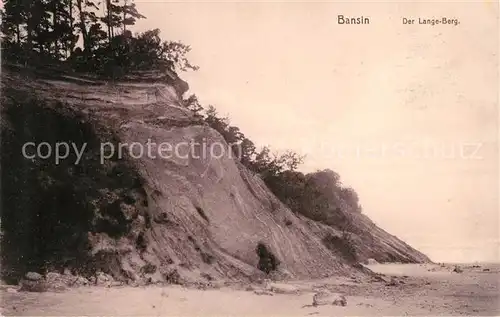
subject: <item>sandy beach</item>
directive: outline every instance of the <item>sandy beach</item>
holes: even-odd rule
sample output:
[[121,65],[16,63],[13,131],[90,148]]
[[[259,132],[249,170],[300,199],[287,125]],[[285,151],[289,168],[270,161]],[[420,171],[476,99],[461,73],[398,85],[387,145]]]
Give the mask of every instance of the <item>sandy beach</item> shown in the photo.
[[[212,289],[202,290],[178,286],[116,287],[81,287],[59,292],[36,293],[18,292],[12,287],[2,286],[2,315],[30,316],[37,315],[49,316],[96,315],[201,316],[318,316],[428,315],[500,315],[498,286],[500,274],[499,265],[460,265],[462,273],[453,272],[455,265],[423,264],[376,264],[368,266],[374,271],[385,274],[380,280],[369,278],[362,280],[352,277],[334,277],[321,280],[269,283],[272,287],[261,285],[227,285]],[[333,293],[343,294],[347,300],[347,306],[323,305],[315,307],[311,305],[314,294],[322,290],[327,290]]]

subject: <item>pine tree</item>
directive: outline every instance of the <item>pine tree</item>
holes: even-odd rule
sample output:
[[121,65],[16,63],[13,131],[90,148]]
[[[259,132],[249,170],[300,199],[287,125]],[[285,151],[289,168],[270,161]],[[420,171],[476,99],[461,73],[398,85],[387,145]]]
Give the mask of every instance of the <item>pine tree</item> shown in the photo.
[[50,35],[51,48],[51,53],[55,59],[62,59],[67,57],[68,53],[71,53],[79,37],[74,33],[73,24],[74,19],[72,15],[72,0],[50,0],[47,4],[47,10],[52,16],[52,27]]
[[83,50],[84,55],[90,56],[92,51],[92,44],[93,40],[90,36],[89,30],[93,28],[95,29],[94,25],[98,24],[98,18],[95,13],[92,9],[99,10],[98,5],[94,2],[90,0],[75,0],[76,7],[78,15],[78,21],[75,25],[79,30],[82,35],[83,45],[84,49]]
[[100,19],[107,26],[108,34],[108,43],[111,43],[112,39],[114,36],[114,29],[120,27],[121,23],[122,8],[118,4],[120,0],[106,0],[106,15]]
[[28,2],[27,11],[27,46],[28,54],[33,55],[33,48],[42,56],[48,55],[48,49],[50,45],[50,30],[51,28],[50,15],[46,8],[48,8],[47,1],[43,0],[33,0],[31,1],[25,0],[25,3]]
[[23,2],[18,0],[4,0],[4,7],[2,13],[2,20],[1,29],[3,36],[2,40],[3,40],[4,45],[7,43],[11,44],[15,43],[20,45],[23,39],[22,27],[26,22],[26,10],[25,6]]
[[106,0],[105,16],[100,19],[107,26],[108,32],[108,42],[111,43],[112,42],[112,38],[116,36],[115,31],[117,29],[122,29],[122,34],[125,34],[127,26],[134,25],[137,19],[141,19],[146,17],[139,13],[133,0]]
[[73,0],[63,0],[62,10],[60,12],[62,19],[62,21],[59,26],[59,32],[61,45],[61,49],[65,52],[65,58],[71,55],[74,50],[79,37],[76,29],[74,25],[75,24],[74,9],[74,5]]
[[126,27],[130,25],[134,25],[137,19],[141,19],[146,17],[142,15],[137,11],[136,4],[132,2],[134,1],[132,0],[123,0],[123,4],[121,9],[123,14],[122,23],[123,29],[123,33],[125,33],[126,29]]

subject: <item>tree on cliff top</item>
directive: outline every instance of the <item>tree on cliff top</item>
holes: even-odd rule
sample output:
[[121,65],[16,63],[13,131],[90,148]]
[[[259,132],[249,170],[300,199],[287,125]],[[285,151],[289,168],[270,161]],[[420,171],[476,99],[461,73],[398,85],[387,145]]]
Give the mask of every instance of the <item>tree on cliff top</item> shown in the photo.
[[[159,28],[134,35],[126,28],[135,24],[136,20],[146,18],[139,13],[133,0],[105,0],[104,10],[100,6],[100,2],[93,0],[35,0],[31,1],[13,0],[5,0],[3,9],[1,13],[2,51],[5,60],[30,64],[37,66],[54,63],[78,71],[87,72],[116,77],[137,70],[152,70],[164,65],[173,72],[199,69],[186,58],[191,48],[187,45],[177,41],[161,41]],[[82,47],[77,47],[76,43],[82,43]]]

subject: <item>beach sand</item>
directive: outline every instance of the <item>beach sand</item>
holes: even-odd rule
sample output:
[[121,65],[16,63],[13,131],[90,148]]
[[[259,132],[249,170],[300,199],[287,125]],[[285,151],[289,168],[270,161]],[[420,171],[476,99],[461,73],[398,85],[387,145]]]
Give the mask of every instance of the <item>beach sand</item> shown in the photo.
[[[384,316],[423,315],[500,315],[499,284],[500,266],[489,264],[462,264],[463,273],[453,272],[455,265],[423,264],[375,264],[368,267],[374,271],[385,274],[383,278],[376,280],[372,278],[361,279],[353,277],[332,277],[328,279],[280,283],[264,285],[244,285],[240,284],[226,285],[219,288],[204,290],[179,286],[113,287],[109,288],[93,286],[74,288],[61,292],[49,292],[39,293],[19,292],[13,287],[4,285],[1,290],[2,306],[2,316],[73,316],[77,315],[102,316],[238,316]],[[311,305],[314,294],[320,290],[346,295],[347,306],[324,305],[315,307]],[[269,285],[276,285],[270,291]]]

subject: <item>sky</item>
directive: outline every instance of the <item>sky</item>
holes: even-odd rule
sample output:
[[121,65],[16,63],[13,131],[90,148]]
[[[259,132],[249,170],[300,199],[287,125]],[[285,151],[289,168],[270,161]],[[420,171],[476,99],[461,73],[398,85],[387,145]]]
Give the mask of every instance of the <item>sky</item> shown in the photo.
[[[428,255],[434,261],[449,262],[499,261],[499,251],[498,86],[498,3],[490,1],[464,2],[257,2],[177,2],[136,0],[139,11],[147,17],[133,28],[137,31],[159,27],[164,39],[179,40],[191,46],[190,60],[201,69],[181,74],[204,105],[213,104],[259,146],[268,145],[277,151],[290,149],[307,156],[301,171],[308,172],[328,168],[339,172],[343,183],[357,190],[364,211],[375,223]],[[369,25],[338,25],[338,14],[369,17]],[[439,18],[459,19],[459,25],[419,25],[418,19]],[[405,17],[417,20],[414,25],[402,25]]]

